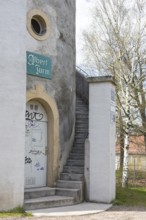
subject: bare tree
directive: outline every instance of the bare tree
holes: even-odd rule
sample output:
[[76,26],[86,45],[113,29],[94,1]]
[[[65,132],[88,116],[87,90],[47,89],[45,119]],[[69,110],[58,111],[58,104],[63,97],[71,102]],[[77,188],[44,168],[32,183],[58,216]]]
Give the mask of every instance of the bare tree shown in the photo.
[[133,0],[129,2],[128,0],[97,0],[97,2],[92,13],[93,17],[93,22],[89,31],[84,32],[84,48],[86,61],[94,66],[99,70],[100,74],[109,74],[115,77],[117,84],[117,96],[118,104],[117,108],[121,115],[119,122],[121,123],[123,132],[124,142],[123,146],[124,154],[123,179],[122,184],[124,188],[128,183],[128,160],[129,140],[129,136],[132,130],[139,132],[145,136],[145,149],[146,147],[146,98],[145,94],[146,80],[146,17],[145,13],[146,3],[144,0]]

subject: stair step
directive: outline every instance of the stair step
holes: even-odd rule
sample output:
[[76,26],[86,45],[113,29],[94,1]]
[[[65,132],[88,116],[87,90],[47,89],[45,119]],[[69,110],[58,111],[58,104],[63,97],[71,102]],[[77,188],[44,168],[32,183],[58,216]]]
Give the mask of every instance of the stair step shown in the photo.
[[85,108],[81,109],[83,108],[77,108],[75,112],[77,117],[77,115],[84,115],[88,117],[89,117],[89,114],[87,109]]
[[87,138],[88,134],[88,129],[82,128],[76,128],[76,136],[79,135],[85,135]]
[[76,112],[75,110],[76,114],[82,114],[89,115],[88,110],[85,108],[78,107],[80,108],[78,108],[77,106]]
[[74,144],[84,144],[85,140],[86,139],[80,139],[82,138],[78,139],[75,139]]
[[[84,150],[85,151],[83,147],[82,148],[80,147],[73,147],[71,152],[74,153],[80,153],[84,154]],[[83,146],[84,146],[84,145],[83,144]]]
[[88,116],[87,115],[83,115],[79,114],[81,115],[76,114],[76,121],[78,121],[78,119],[81,120],[87,120],[88,122]]
[[75,151],[79,152],[83,152],[84,154],[84,143],[77,143],[79,144],[75,144],[72,149],[72,152],[76,152]]
[[55,190],[54,188],[46,187],[40,187],[42,188],[37,188],[25,189],[24,195],[24,199],[30,199],[43,197],[47,196],[51,196],[55,195]]
[[84,167],[79,166],[81,167],[77,166],[64,166],[64,170],[63,168],[64,173],[70,173],[83,174],[84,172]]
[[76,122],[75,128],[78,129],[84,129],[86,131],[87,130],[88,132],[88,123],[84,124],[86,123],[83,124],[79,123],[78,125]]
[[84,160],[72,160],[70,159],[68,160],[66,165],[69,166],[84,166]]
[[88,122],[85,122],[81,124],[80,122],[78,123],[76,123],[75,128],[76,130],[81,129],[86,130],[83,132],[86,132],[87,131],[88,133]]
[[80,122],[82,121],[76,121],[75,127],[78,128],[79,127],[84,128],[88,128],[88,123],[89,125],[88,121],[84,120],[85,121]]
[[82,134],[79,133],[75,135],[75,141],[78,140],[86,141],[85,140],[87,136],[87,133],[80,133]]
[[81,124],[88,124],[89,122],[88,118],[84,118],[76,117],[76,124],[80,123]]
[[84,153],[75,153],[71,152],[69,155],[69,159],[73,159],[80,160],[84,159]]
[[73,197],[75,200],[75,202],[80,202],[81,193],[82,193],[80,189],[72,189],[68,188],[70,189],[66,188],[56,188],[56,195],[61,196],[69,197]]
[[83,125],[80,124],[78,127],[77,124],[75,128],[77,133],[78,129],[79,130],[83,131],[82,130],[84,131],[84,134],[88,133],[88,126],[86,125],[87,126]]
[[75,148],[79,148],[84,149],[84,147],[85,139],[84,142],[82,141],[83,142],[79,141],[81,142],[77,141],[79,142],[74,142],[72,149]]
[[82,125],[83,126],[80,125],[75,127],[76,131],[76,132],[80,131],[84,131],[82,132],[86,133],[88,132],[88,126]]
[[82,102],[80,105],[80,103],[76,103],[76,110],[82,110],[80,111],[87,110],[88,112],[88,106],[84,104],[82,106]]
[[75,201],[73,197],[57,196],[47,196],[49,197],[44,197],[32,199],[25,200],[24,205],[25,209],[28,210],[42,209],[47,208],[57,207],[62,206],[72,205],[76,202]]
[[83,182],[82,181],[78,181],[64,180],[58,180],[56,186],[57,188],[61,188],[76,189],[82,189],[83,185]]
[[61,173],[60,178],[60,180],[73,180],[77,181],[75,180],[79,181],[83,181],[84,179],[84,175],[83,174],[71,173]]

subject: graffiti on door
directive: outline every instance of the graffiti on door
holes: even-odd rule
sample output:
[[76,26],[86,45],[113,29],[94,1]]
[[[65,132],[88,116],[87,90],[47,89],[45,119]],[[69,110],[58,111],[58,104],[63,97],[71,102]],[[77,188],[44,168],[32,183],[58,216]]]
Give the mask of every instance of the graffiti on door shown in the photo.
[[[47,143],[47,115],[41,104],[35,101],[31,101],[27,103],[25,117],[26,126],[25,145],[25,186],[26,188],[33,187],[39,187],[46,186],[47,170],[47,157],[45,149],[46,149]],[[31,180],[35,179],[35,181]]]

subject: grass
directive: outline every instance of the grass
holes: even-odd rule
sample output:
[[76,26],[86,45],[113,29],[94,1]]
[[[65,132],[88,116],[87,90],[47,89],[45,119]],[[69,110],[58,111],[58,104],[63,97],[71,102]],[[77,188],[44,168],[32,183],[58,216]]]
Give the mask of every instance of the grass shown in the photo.
[[121,185],[121,172],[119,171],[117,171],[116,175],[117,179],[116,196],[116,198],[114,202],[115,205],[120,205],[133,206],[137,206],[146,207],[146,171],[145,173],[141,173],[137,171],[137,175],[136,178],[133,178],[133,176],[132,172],[129,172],[129,184],[127,188],[122,188]]
[[0,211],[0,218],[13,217],[30,217],[33,215],[30,213],[26,213],[23,207],[17,207],[13,209],[8,211]]

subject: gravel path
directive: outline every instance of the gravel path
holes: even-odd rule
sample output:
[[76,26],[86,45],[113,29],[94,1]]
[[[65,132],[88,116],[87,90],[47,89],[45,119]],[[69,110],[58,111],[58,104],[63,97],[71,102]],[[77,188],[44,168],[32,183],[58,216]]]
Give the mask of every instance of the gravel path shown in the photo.
[[146,207],[130,207],[118,206],[114,206],[107,211],[96,214],[80,216],[74,216],[68,217],[70,216],[62,217],[41,217],[21,218],[5,218],[5,220],[19,220],[17,219],[24,220],[146,220]]

